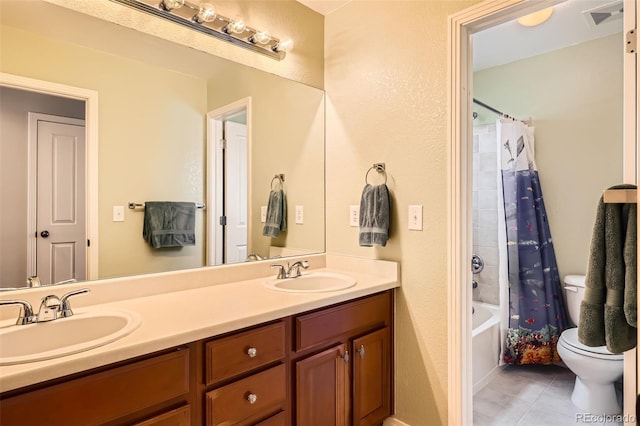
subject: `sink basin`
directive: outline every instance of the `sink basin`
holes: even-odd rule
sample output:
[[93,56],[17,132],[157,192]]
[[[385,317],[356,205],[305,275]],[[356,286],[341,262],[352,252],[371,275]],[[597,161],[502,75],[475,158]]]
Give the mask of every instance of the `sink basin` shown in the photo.
[[342,274],[327,272],[312,272],[296,278],[284,279],[271,279],[266,282],[265,286],[272,289],[285,292],[302,292],[306,293],[313,292],[328,292],[341,290],[355,286],[357,282],[355,278]]
[[56,358],[92,349],[115,341],[131,333],[140,325],[141,319],[137,314],[129,311],[115,310],[99,310],[76,313],[71,317],[57,319],[53,321],[26,325],[13,325],[0,328],[0,365],[8,365],[24,363]]

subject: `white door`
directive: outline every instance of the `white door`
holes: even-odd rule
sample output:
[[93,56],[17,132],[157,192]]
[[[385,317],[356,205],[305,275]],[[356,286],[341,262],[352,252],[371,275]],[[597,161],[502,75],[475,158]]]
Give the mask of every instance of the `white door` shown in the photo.
[[248,219],[247,202],[247,128],[246,124],[225,121],[225,137],[226,143],[224,159],[224,200],[226,223],[224,239],[225,263],[234,263],[247,261],[247,223]]
[[[85,220],[85,130],[83,125],[37,120],[37,184],[36,241],[36,272],[42,284],[53,283],[73,278],[83,280],[86,274],[86,248],[87,244]],[[79,120],[67,120],[75,123]]]

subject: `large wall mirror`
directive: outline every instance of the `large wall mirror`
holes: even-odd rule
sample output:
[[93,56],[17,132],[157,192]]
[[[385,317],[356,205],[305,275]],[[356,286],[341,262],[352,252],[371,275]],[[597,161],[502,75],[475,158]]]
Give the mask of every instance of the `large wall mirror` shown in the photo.
[[[72,163],[85,155],[64,129],[78,130],[88,119],[84,101],[8,87],[0,87],[0,205],[0,287],[24,287],[30,275],[37,275],[43,283],[57,282],[66,277],[61,271],[79,261],[71,244],[60,244],[60,248],[39,257],[49,259],[33,273],[33,254],[30,245],[43,241],[46,230],[52,242],[55,232],[47,228],[57,221],[66,229],[70,223],[80,223],[83,214],[94,214],[97,221],[97,275],[76,278],[107,278],[177,270],[258,259],[323,252],[325,247],[324,166],[324,91],[45,2],[1,0],[0,70],[3,74],[95,91],[98,102],[96,162],[97,166],[97,204],[83,212],[83,166]],[[195,246],[156,249],[143,239],[144,207],[129,208],[128,202],[143,204],[150,201],[183,201],[206,204],[195,212]],[[276,237],[263,236],[264,215],[271,189],[285,188],[288,214],[287,229]],[[231,253],[218,216],[227,215],[227,223],[232,222],[231,204],[241,211],[234,224],[246,234],[245,246]],[[222,158],[220,139],[240,138],[246,148]],[[39,140],[43,134],[60,136],[49,155],[40,159]],[[61,181],[65,194],[58,188],[44,202],[36,196]],[[238,169],[222,185],[219,179],[232,168]],[[47,214],[53,214],[43,226],[37,222]],[[245,128],[244,136],[235,134],[238,125]],[[275,175],[284,175],[284,182],[274,181]],[[295,211],[304,211],[297,221]]]

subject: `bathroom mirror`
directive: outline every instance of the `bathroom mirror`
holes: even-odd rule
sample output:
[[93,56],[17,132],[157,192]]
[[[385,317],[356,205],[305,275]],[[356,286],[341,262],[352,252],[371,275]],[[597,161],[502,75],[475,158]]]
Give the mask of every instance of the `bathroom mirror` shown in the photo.
[[[216,184],[213,152],[222,148],[214,129],[226,120],[245,121],[248,127],[245,180],[234,191],[246,191],[244,225],[248,231],[246,253],[254,259],[323,252],[324,245],[324,91],[48,3],[1,0],[0,69],[3,73],[95,91],[98,97],[97,197],[98,246],[97,279],[186,269],[216,264],[212,252],[210,230],[220,218],[214,216],[216,199],[212,191]],[[27,269],[27,211],[29,182],[27,140],[11,148],[7,142],[14,139],[2,133],[0,200],[2,207],[0,287],[23,287],[30,273]],[[196,210],[196,246],[153,250],[142,238],[144,207],[129,208],[128,202],[142,204],[148,201],[186,201],[206,204],[205,208]],[[272,179],[277,174],[285,175],[283,186],[287,196],[288,228],[276,238],[263,237],[261,212],[266,208],[270,190],[280,185]],[[77,118],[73,104],[61,113],[40,109],[41,102],[28,111]],[[5,106],[21,104],[2,91],[0,103],[6,118]],[[239,104],[245,109],[213,116],[208,113]],[[296,208],[304,211],[301,220],[295,220]],[[19,152],[10,158],[10,149]]]

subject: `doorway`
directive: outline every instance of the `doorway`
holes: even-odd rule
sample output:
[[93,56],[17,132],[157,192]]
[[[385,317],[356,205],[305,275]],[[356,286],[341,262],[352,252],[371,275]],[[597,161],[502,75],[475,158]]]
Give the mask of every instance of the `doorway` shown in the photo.
[[207,252],[207,265],[217,265],[242,262],[246,261],[250,248],[250,201],[249,197],[250,173],[251,98],[246,98],[208,113],[208,149],[207,174],[208,200],[207,227],[208,231]]
[[[471,121],[472,107],[471,34],[558,3],[557,1],[515,1],[505,0],[471,7],[449,18],[450,39],[450,119],[449,132],[450,150],[449,209],[450,213],[449,232],[450,245],[449,258],[449,314],[450,326],[449,351],[451,361],[449,365],[449,424],[472,424],[472,399],[471,314],[472,310],[470,261],[472,253],[472,172],[472,141]],[[625,93],[633,95],[633,101],[628,101],[624,107],[625,127],[633,126],[632,138],[625,137],[624,150],[625,166],[624,181],[635,182],[636,148],[637,144],[635,99],[637,95],[637,75],[635,65],[635,54],[629,57],[634,62],[633,73],[625,75]],[[625,383],[625,394],[632,397],[629,403],[625,402],[625,413],[633,412],[636,392],[635,361],[633,357],[629,371],[625,368],[629,383]],[[633,16],[635,26],[636,12],[625,3],[625,15]]]
[[[29,215],[27,211],[34,211],[38,202],[35,196],[27,196],[36,193],[37,184],[34,174],[28,179],[28,170],[37,168],[38,160],[34,154],[27,160],[29,134],[37,134],[37,127],[29,127],[28,111],[75,117],[85,121],[85,128],[70,139],[58,140],[58,147],[72,148],[71,139],[81,135],[85,140],[85,151],[73,154],[78,156],[78,169],[73,172],[84,174],[84,189],[80,189],[76,214],[80,211],[84,211],[84,224],[80,225],[84,233],[82,246],[84,259],[76,258],[81,264],[73,266],[79,273],[76,279],[98,279],[98,210],[97,206],[98,172],[97,146],[98,136],[98,92],[4,73],[0,73],[0,89],[5,94],[12,90],[17,97],[11,102],[3,95],[2,107],[14,107],[18,104],[23,105],[23,123],[16,126],[23,129],[23,135],[16,139],[7,133],[11,127],[2,125],[2,168],[0,199],[3,213],[2,218],[0,257],[3,263],[0,267],[0,285],[5,288],[24,287],[27,283],[27,277],[34,274],[36,266],[35,231],[37,227],[35,214]],[[24,106],[24,98],[45,99],[45,103],[57,103],[56,99],[63,103],[77,105],[73,108],[80,113],[70,113],[60,109],[39,107],[31,108]],[[21,141],[22,161],[11,161],[8,154],[10,140]],[[64,249],[59,245],[59,261],[69,266],[73,262],[70,258],[71,244]],[[76,183],[76,178],[69,175],[59,175],[69,186]],[[14,212],[21,216],[22,222],[16,222],[10,219],[8,213]],[[16,208],[17,197],[20,193],[24,198],[24,208]],[[14,123],[17,115],[3,112],[3,118]],[[64,202],[67,207],[65,221],[69,220],[69,198]],[[20,237],[9,237],[9,232],[15,229]],[[19,176],[24,176],[22,184],[17,181]],[[61,219],[62,209],[56,212]],[[81,122],[67,123],[76,126]],[[55,272],[51,282],[56,281]],[[66,172],[71,168],[64,166]],[[37,121],[50,122],[46,119]]]

